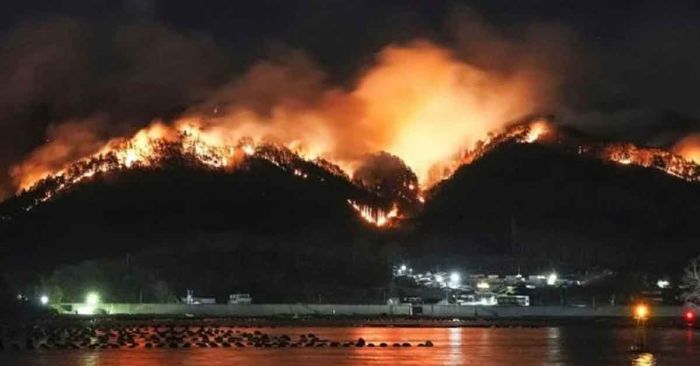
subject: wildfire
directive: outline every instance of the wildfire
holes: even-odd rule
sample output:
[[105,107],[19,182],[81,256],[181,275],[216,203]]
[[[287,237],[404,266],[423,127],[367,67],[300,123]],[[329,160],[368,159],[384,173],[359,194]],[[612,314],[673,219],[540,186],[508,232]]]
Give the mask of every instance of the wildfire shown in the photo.
[[[41,193],[27,210],[40,203],[48,200],[68,188],[98,174],[140,167],[157,167],[173,151],[211,169],[232,169],[241,161],[248,157],[262,158],[302,179],[309,179],[309,174],[293,164],[294,158],[314,164],[333,174],[348,177],[347,172],[337,166],[311,154],[306,150],[301,152],[303,146],[296,141],[290,144],[294,149],[285,154],[274,145],[247,137],[241,137],[235,145],[228,145],[229,139],[222,137],[219,131],[202,129],[196,120],[182,120],[170,126],[158,122],[137,132],[130,139],[112,139],[94,154],[51,173],[25,175],[21,185],[22,190],[32,190],[38,186]],[[576,152],[625,165],[633,165],[658,169],[674,176],[691,181],[700,181],[700,167],[691,161],[662,149],[640,147],[630,144],[618,143],[614,144],[591,144],[578,146]],[[441,179],[446,179],[460,166],[473,162],[504,143],[527,143],[544,142],[557,143],[555,139],[545,138],[554,128],[544,120],[540,119],[533,122],[516,124],[498,133],[490,133],[487,138],[476,143],[474,148],[463,152],[458,158],[450,160],[441,165]],[[364,221],[377,227],[387,227],[400,217],[398,205],[394,203],[390,211],[348,200],[351,207]],[[414,198],[419,203],[425,203],[424,192],[416,184],[408,183],[408,191],[413,192]]]
[[[339,176],[352,177],[367,156],[381,152],[396,156],[415,173],[415,184],[408,187],[410,198],[423,204],[424,190],[449,177],[462,165],[469,164],[505,143],[555,143],[553,126],[543,119],[508,126],[508,121],[519,120],[537,110],[548,96],[542,95],[541,80],[532,78],[530,73],[495,73],[465,62],[448,50],[424,40],[402,45],[390,45],[379,52],[376,62],[361,73],[351,88],[327,86],[321,73],[311,65],[280,62],[262,62],[204,102],[187,110],[181,118],[169,124],[157,122],[136,132],[133,136],[108,139],[79,126],[48,132],[50,140],[13,167],[11,173],[19,193],[39,187],[35,204],[48,200],[71,186],[100,174],[132,168],[157,167],[173,150],[198,164],[214,169],[232,169],[242,160],[252,157],[264,159],[302,179],[311,178],[307,172],[289,162],[298,158]],[[691,161],[700,161],[700,143],[700,139],[678,146],[674,151],[681,156],[659,149],[638,147],[630,144],[578,145],[577,152],[624,164],[654,168],[690,181],[700,180],[700,167]],[[400,217],[397,204],[387,211],[350,201],[349,205],[367,222],[384,228]],[[292,151],[293,155],[282,153],[269,144]]]
[[[154,167],[159,165],[163,159],[167,158],[166,154],[174,149],[177,154],[188,157],[196,162],[212,169],[231,169],[242,159],[253,156],[264,159],[283,169],[288,169],[296,178],[309,179],[309,174],[299,167],[294,167],[293,160],[298,159],[322,166],[331,173],[343,175],[337,168],[316,159],[310,160],[295,153],[285,154],[284,150],[265,143],[256,143],[250,138],[242,138],[236,146],[219,145],[217,139],[208,135],[194,124],[181,122],[172,127],[157,123],[139,131],[129,139],[116,139],[109,142],[94,155],[80,160],[65,168],[41,178],[37,181],[28,181],[25,190],[40,189],[43,194],[35,200],[34,204],[24,209],[29,210],[41,202],[45,202],[66,189],[98,174],[141,167]],[[348,202],[363,220],[377,227],[389,226],[393,220],[399,218],[399,212],[396,204],[388,211],[360,204],[348,199]]]
[[523,141],[527,143],[533,143],[537,141],[540,137],[548,132],[549,128],[548,124],[543,121],[538,121],[533,123],[528,126],[529,128],[525,137]]
[[[671,175],[691,182],[700,181],[700,166],[695,162],[700,160],[700,136],[690,136],[674,147],[677,154],[658,148],[642,147],[627,143],[612,143],[608,144],[584,143],[577,146],[576,150],[577,154],[592,156],[607,161],[612,161],[624,165],[630,165],[656,169]],[[570,146],[566,146],[566,142],[548,138],[554,128],[544,120],[538,120],[533,122],[514,125],[498,133],[489,134],[488,138],[477,142],[474,148],[463,152],[459,159],[454,160],[442,166],[441,179],[447,179],[462,165],[469,164],[506,142],[527,143],[544,143],[557,144],[565,150],[572,150]]]
[[352,200],[348,199],[347,202],[360,216],[364,221],[377,227],[382,227],[389,226],[393,220],[399,218],[399,212],[398,207],[395,203],[390,210],[386,211],[366,205],[359,204]]
[[[264,61],[252,66],[246,74],[212,94],[210,98],[188,109],[172,128],[159,123],[140,131],[130,138],[119,138],[92,149],[74,149],[78,145],[83,145],[87,137],[99,139],[100,133],[77,134],[73,130],[54,137],[45,145],[38,148],[11,170],[19,191],[29,188],[46,176],[61,175],[74,163],[98,154],[113,154],[119,165],[126,167],[148,165],[153,154],[151,140],[173,141],[180,133],[188,136],[185,142],[205,164],[219,167],[230,165],[233,152],[228,145],[248,156],[256,155],[256,142],[269,141],[286,147],[309,160],[322,158],[340,167],[349,177],[365,156],[383,151],[399,157],[414,171],[422,188],[440,181],[430,174],[465,149],[471,149],[476,142],[487,137],[489,132],[503,127],[505,123],[531,113],[546,96],[539,95],[541,80],[531,79],[528,73],[503,74],[483,69],[462,60],[449,50],[427,41],[416,41],[401,45],[390,45],[378,53],[377,60],[363,71],[348,90],[325,84],[320,72],[310,65],[284,61]],[[247,137],[255,143],[238,144],[240,140]],[[71,152],[57,156],[53,151]]]
[[686,159],[692,161],[697,164],[700,164],[700,134],[695,134],[686,137],[678,142],[673,148],[673,151],[677,154],[684,157]]
[[250,156],[254,154],[255,153],[255,149],[253,145],[251,144],[247,144],[242,146],[242,150],[246,155]]
[[[47,144],[38,148],[13,168],[11,174],[20,193],[41,186],[37,203],[45,201],[71,186],[99,174],[131,168],[157,167],[166,155],[168,149],[177,151],[200,164],[216,169],[229,169],[246,157],[261,157],[283,168],[285,158],[269,152],[261,146],[268,142],[287,148],[306,161],[314,163],[335,174],[351,177],[366,156],[383,151],[401,158],[416,174],[418,181],[411,194],[423,201],[420,187],[429,188],[445,174],[432,175],[433,170],[447,169],[453,171],[460,165],[459,152],[470,148],[491,131],[501,128],[505,123],[530,113],[540,99],[538,81],[516,72],[509,76],[479,68],[461,60],[448,50],[426,41],[417,41],[403,45],[392,45],[379,52],[376,62],[359,76],[353,88],[345,90],[325,85],[313,67],[283,62],[262,62],[253,66],[243,77],[222,89],[200,105],[193,106],[172,124],[154,123],[131,136],[112,139],[100,144],[100,132],[91,133],[89,123],[79,133],[58,129]],[[366,220],[383,227],[399,215],[395,210],[370,212],[364,209]],[[307,178],[307,173],[289,169],[296,177]],[[78,149],[89,138],[92,144]]]
[[[515,124],[501,131],[489,133],[485,139],[477,141],[472,149],[468,149],[464,151],[456,158],[448,160],[442,164],[434,166],[431,181],[438,182],[447,179],[461,166],[469,164],[478,159],[499,146],[504,143],[510,142],[523,143],[534,143],[539,141],[551,131],[551,127],[548,122],[543,119],[538,119],[533,122]],[[424,202],[422,196],[419,196],[419,201]]]
[[[158,167],[170,151],[212,169],[229,169],[234,167],[238,161],[254,155],[267,160],[279,167],[285,168],[290,165],[291,158],[279,152],[273,154],[264,142],[258,143],[249,138],[241,139],[236,146],[230,146],[220,143],[216,136],[212,136],[199,129],[195,124],[181,122],[171,127],[157,122],[139,131],[129,139],[115,139],[110,141],[96,153],[71,164],[57,171],[40,176],[35,174],[22,181],[21,190],[25,191],[40,188],[43,193],[29,209],[38,203],[45,202],[66,189],[98,174],[140,167]],[[310,176],[300,168],[293,168],[292,171],[295,176],[306,179]],[[332,173],[340,174],[332,169],[327,169]]]
[[625,165],[633,165],[648,168],[652,168],[660,170],[670,175],[689,181],[696,181],[700,180],[700,166],[693,162],[671,152],[656,148],[639,147],[628,143],[617,143],[604,146],[598,149],[592,148],[584,149],[587,153],[596,155],[603,159],[613,161]]

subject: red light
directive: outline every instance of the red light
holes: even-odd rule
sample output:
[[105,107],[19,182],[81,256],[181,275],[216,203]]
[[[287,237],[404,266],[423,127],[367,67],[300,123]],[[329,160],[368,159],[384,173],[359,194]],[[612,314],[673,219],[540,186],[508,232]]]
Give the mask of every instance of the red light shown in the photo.
[[685,316],[686,320],[691,321],[693,321],[695,317],[695,314],[693,312],[689,311],[685,313]]

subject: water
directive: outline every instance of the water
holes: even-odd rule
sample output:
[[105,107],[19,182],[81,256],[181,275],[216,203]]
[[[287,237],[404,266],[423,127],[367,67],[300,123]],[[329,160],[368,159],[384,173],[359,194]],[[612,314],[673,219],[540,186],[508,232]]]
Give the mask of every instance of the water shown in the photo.
[[424,328],[328,327],[260,329],[271,334],[287,334],[291,336],[312,332],[323,338],[334,340],[355,340],[361,336],[368,342],[409,342],[414,345],[431,339],[435,347],[387,348],[289,348],[279,349],[257,348],[154,349],[64,350],[0,351],[0,365],[103,366],[119,365],[140,366],[165,365],[294,365],[475,365],[483,366],[496,365],[516,366],[545,365],[585,366],[589,365],[680,366],[700,366],[700,332],[680,329],[650,329],[648,335],[650,352],[634,354],[627,352],[635,337],[634,330],[624,328],[569,327],[533,328]]

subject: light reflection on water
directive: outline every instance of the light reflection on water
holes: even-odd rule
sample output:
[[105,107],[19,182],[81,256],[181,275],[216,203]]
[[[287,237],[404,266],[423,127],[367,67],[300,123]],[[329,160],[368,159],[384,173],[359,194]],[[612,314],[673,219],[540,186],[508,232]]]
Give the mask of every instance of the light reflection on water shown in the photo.
[[464,364],[463,357],[463,353],[458,345],[462,344],[462,329],[458,328],[449,328],[448,331],[449,346],[448,349],[448,356],[447,365],[459,365]]
[[656,365],[656,361],[654,355],[650,353],[643,353],[633,358],[632,363],[633,366],[654,366]]
[[559,351],[560,345],[559,347],[560,328],[552,327],[547,329],[547,364],[554,364],[561,356]]
[[420,328],[377,327],[335,328],[331,327],[309,328],[262,328],[265,333],[296,335],[312,332],[322,338],[334,340],[355,340],[362,336],[367,342],[380,343],[408,342],[413,345],[431,340],[436,347],[386,348],[292,348],[278,349],[248,348],[174,349],[53,350],[43,351],[0,351],[0,365],[110,366],[201,365],[211,366],[232,364],[261,366],[272,365],[334,365],[349,366],[374,365],[429,366],[433,365],[534,366],[585,366],[589,365],[670,366],[700,366],[700,355],[694,342],[695,332],[690,330],[651,329],[649,333],[650,353],[632,354],[627,352],[634,339],[633,329],[584,327],[544,328]]

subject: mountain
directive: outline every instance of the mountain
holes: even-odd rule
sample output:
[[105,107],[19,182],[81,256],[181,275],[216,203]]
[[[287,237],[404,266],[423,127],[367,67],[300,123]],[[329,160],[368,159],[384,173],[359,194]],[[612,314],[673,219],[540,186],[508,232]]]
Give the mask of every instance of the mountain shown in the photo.
[[[316,298],[318,289],[326,287],[325,295],[336,291],[348,297],[355,291],[363,291],[388,274],[385,257],[374,255],[378,245],[370,245],[380,238],[357,214],[347,200],[359,202],[382,201],[374,193],[366,191],[325,165],[291,157],[285,164],[270,159],[270,151],[260,151],[231,170],[214,170],[193,161],[171,158],[157,166],[134,168],[97,174],[33,206],[26,205],[45,195],[31,190],[2,204],[3,220],[0,235],[4,273],[13,273],[11,281],[22,283],[42,280],[35,275],[59,276],[62,283],[80,281],[65,273],[88,273],[87,277],[109,277],[106,273],[93,274],[95,267],[114,268],[115,272],[130,272],[129,266],[154,274],[145,277],[165,278],[180,293],[188,288],[197,288],[200,293],[223,294],[238,291],[252,291],[260,299],[299,301],[301,297],[285,298],[288,294]],[[99,266],[81,263],[91,259],[98,260]],[[134,290],[129,293],[133,298],[140,291]],[[109,279],[110,284],[124,279]],[[118,264],[109,261],[116,257]]]
[[597,265],[618,268],[681,268],[698,251],[695,245],[700,229],[696,223],[700,213],[700,185],[696,182],[689,182],[656,169],[622,164],[564,150],[553,144],[521,144],[512,142],[503,144],[471,164],[462,167],[430,192],[425,206],[416,224],[416,249],[426,247],[431,252],[448,252],[462,256],[506,254],[550,264],[569,263],[579,267]]
[[195,288],[198,294],[223,296],[232,292],[251,292],[260,301],[363,301],[380,298],[389,281],[391,264],[404,257],[431,266],[437,263],[484,268],[479,258],[502,258],[509,266],[532,270],[564,266],[575,268],[599,266],[621,270],[676,271],[698,252],[693,248],[700,229],[695,223],[700,213],[700,186],[697,165],[662,150],[592,140],[586,136],[548,125],[517,125],[465,152],[455,169],[442,181],[425,192],[425,205],[419,204],[414,189],[415,175],[390,154],[377,154],[363,170],[362,179],[352,180],[330,162],[306,160],[286,149],[267,144],[246,152],[233,169],[212,168],[211,158],[191,155],[180,142],[161,147],[156,161],[130,166],[108,155],[77,163],[61,175],[50,176],[31,189],[0,204],[0,244],[4,278],[13,288],[39,284],[44,288],[59,288],[63,299],[79,299],[86,287],[103,288],[106,296],[126,301],[161,301]]

